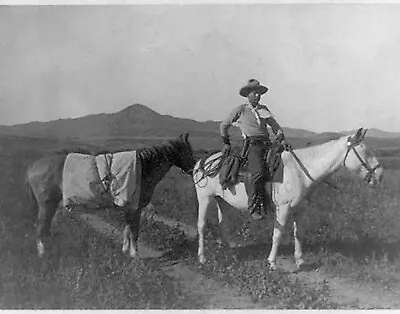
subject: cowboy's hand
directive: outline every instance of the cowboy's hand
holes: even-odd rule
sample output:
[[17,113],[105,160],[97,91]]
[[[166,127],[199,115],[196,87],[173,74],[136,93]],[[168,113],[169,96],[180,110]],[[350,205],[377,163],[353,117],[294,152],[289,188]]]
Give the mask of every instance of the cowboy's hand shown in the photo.
[[284,139],[281,140],[281,145],[283,146],[285,150],[289,150],[292,149],[291,145]]
[[231,150],[231,145],[229,144],[224,144],[223,148],[222,149],[222,154],[226,156],[228,156]]
[[277,135],[276,140],[277,142],[282,143],[282,142],[284,139],[285,138],[283,133],[281,132],[280,131]]

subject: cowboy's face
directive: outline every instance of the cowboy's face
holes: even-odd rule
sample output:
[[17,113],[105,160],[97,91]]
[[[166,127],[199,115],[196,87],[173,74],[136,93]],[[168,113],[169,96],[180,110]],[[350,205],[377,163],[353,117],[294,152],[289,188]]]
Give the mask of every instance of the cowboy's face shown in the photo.
[[257,105],[260,100],[261,96],[257,90],[254,90],[250,92],[247,96],[248,99],[250,104],[254,106]]

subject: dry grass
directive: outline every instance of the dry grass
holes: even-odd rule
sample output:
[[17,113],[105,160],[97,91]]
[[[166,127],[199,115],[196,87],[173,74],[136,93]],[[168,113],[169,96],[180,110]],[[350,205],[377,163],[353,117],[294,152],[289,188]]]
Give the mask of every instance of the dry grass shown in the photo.
[[[21,145],[17,142],[6,152],[0,152],[0,249],[3,253],[0,256],[0,309],[147,309],[202,308],[202,299],[194,299],[187,294],[178,283],[174,282],[159,269],[143,261],[133,261],[120,254],[120,247],[89,228],[79,220],[68,214],[59,214],[53,224],[53,235],[48,244],[48,251],[43,259],[37,258],[33,234],[34,213],[30,211],[24,199],[24,177],[26,166],[32,161],[47,151],[48,147],[31,147],[29,141]],[[51,145],[52,149],[57,145]]]
[[[179,285],[170,281],[160,270],[140,261],[133,262],[120,255],[120,247],[116,247],[111,241],[86,228],[70,216],[60,215],[54,227],[49,253],[44,261],[37,259],[33,239],[33,213],[28,211],[23,198],[23,175],[28,163],[51,150],[62,147],[62,143],[52,142],[36,142],[11,140],[1,141],[0,162],[0,249],[5,253],[0,256],[0,305],[1,309],[30,308],[72,308],[134,309],[149,308],[201,308],[202,300],[190,298]],[[319,188],[311,204],[305,204],[307,212],[304,217],[303,232],[306,252],[309,257],[322,263],[325,269],[337,274],[379,282],[387,286],[395,285],[399,269],[400,218],[399,203],[400,171],[386,171],[384,183],[376,190],[369,189],[362,182],[342,173],[335,176],[334,181],[343,191],[338,193],[326,187]],[[172,249],[177,258],[183,259],[194,269],[247,291],[258,301],[267,302],[277,308],[335,308],[339,306],[328,301],[329,290],[323,286],[316,289],[305,289],[301,285],[289,282],[284,274],[268,272],[264,266],[272,230],[270,224],[255,222],[245,228],[247,216],[238,214],[232,215],[230,222],[230,233],[242,242],[261,241],[263,246],[246,253],[248,258],[234,259],[226,249],[217,247],[213,240],[217,231],[215,214],[211,216],[207,237],[207,243],[210,261],[207,265],[200,267],[196,261],[196,243],[188,241],[179,230],[172,230],[156,223],[144,224],[141,237],[151,242],[154,247],[161,249]],[[174,169],[160,183],[153,196],[156,213],[194,225],[197,221],[197,202],[191,178]],[[280,254],[292,255],[290,226]],[[118,215],[108,213],[108,219],[118,223]],[[137,148],[145,143],[136,143]]]

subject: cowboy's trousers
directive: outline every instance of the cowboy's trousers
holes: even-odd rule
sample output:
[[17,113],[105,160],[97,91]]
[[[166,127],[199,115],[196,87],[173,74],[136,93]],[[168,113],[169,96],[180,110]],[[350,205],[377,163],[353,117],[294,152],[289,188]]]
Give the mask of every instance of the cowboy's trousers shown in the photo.
[[[250,175],[248,187],[248,208],[250,213],[252,213],[263,205],[267,205],[265,189],[265,185],[269,178],[269,172],[266,166],[264,161],[264,157],[268,150],[268,147],[264,145],[250,145],[248,149],[248,169],[251,175]],[[267,208],[264,208],[265,213]]]

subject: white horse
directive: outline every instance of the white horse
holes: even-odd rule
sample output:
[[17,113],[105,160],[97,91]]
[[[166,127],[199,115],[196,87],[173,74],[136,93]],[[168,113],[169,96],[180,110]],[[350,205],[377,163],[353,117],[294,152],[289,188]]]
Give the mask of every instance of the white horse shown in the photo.
[[[302,248],[297,234],[300,211],[293,211],[307,195],[311,191],[328,176],[336,172],[339,168],[344,167],[357,174],[366,181],[369,185],[374,186],[380,183],[382,179],[383,169],[373,154],[362,141],[367,130],[360,128],[355,135],[342,137],[319,145],[282,152],[283,172],[283,180],[279,183],[275,182],[266,184],[271,186],[271,198],[276,210],[276,219],[274,224],[273,241],[268,260],[270,269],[276,269],[276,257],[281,238],[290,212],[295,212],[293,218],[295,251],[294,256],[298,269],[304,262]],[[206,172],[200,165],[200,160],[196,163],[193,174],[198,201],[198,234],[199,238],[198,249],[199,263],[205,263],[204,244],[204,229],[208,207],[213,198],[217,203],[219,224],[223,223],[223,215],[221,199],[241,211],[247,211],[248,198],[243,181],[225,190],[220,186],[219,175],[211,177],[207,175],[206,171],[215,165],[222,153],[216,153],[207,158],[204,164]]]

